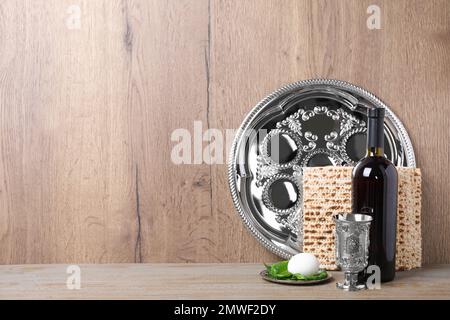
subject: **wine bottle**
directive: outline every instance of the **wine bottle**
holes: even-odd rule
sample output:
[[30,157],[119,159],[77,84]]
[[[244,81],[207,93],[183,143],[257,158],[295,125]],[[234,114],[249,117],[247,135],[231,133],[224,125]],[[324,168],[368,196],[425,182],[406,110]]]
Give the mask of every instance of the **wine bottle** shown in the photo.
[[365,213],[371,215],[373,219],[370,231],[369,260],[369,265],[376,265],[380,267],[381,273],[381,282],[387,282],[393,280],[395,276],[397,212],[398,176],[396,168],[384,155],[384,118],[385,112],[384,108],[370,108],[367,113],[368,117],[367,140],[367,155],[357,163],[352,172],[352,209],[354,213]]

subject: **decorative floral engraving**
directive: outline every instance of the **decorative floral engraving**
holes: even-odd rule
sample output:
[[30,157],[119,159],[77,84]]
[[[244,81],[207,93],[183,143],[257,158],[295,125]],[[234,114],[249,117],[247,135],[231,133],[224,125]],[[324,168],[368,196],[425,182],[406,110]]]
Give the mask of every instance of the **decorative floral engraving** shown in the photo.
[[300,108],[297,112],[288,117],[282,121],[277,123],[276,126],[278,128],[286,127],[293,131],[295,133],[301,136],[303,135],[301,122],[298,120],[300,115],[303,114],[304,110]]
[[369,233],[370,223],[364,223],[349,221],[336,220],[335,242],[336,246],[336,262],[344,271],[357,272],[361,270],[366,266],[368,259],[368,255]]
[[[270,131],[264,138],[261,144],[260,148],[262,157],[265,163],[269,164],[280,169],[290,168],[291,167],[298,162],[301,157],[302,153],[302,144],[300,136],[296,134],[290,130],[285,128],[278,128]],[[283,134],[288,136],[293,139],[297,147],[296,154],[294,159],[286,163],[278,163],[272,159],[269,153],[269,145],[273,136]]]
[[318,137],[318,136],[309,131],[305,132],[305,135],[304,135],[307,140],[310,141],[317,141]]
[[294,210],[291,214],[282,216],[277,214],[276,219],[276,221],[280,223],[280,224],[298,237],[301,236],[299,226],[299,210]]
[[317,106],[315,107],[314,108],[314,113],[317,114],[323,114],[327,112],[328,111],[328,107],[324,106]]
[[298,165],[294,165],[293,168],[293,176],[297,177],[299,178],[303,176],[303,172],[302,167]]
[[315,116],[315,112],[313,110],[309,110],[305,112],[302,115],[302,120],[305,121],[306,121]]
[[266,162],[263,157],[259,155],[258,157],[257,155],[257,160],[256,181],[256,185],[260,188],[263,184],[263,180],[271,177],[279,173],[280,169],[277,167],[273,165]]
[[366,127],[359,127],[361,128],[356,128],[349,131],[343,136],[340,142],[340,144],[336,150],[339,151],[341,158],[345,161],[347,165],[354,166],[356,163],[356,161],[352,160],[347,153],[347,144],[350,138],[356,134],[363,133],[367,131]]
[[309,152],[313,151],[316,147],[317,146],[316,143],[311,141],[312,142],[308,142],[308,144],[303,146],[303,151],[305,152]]
[[356,235],[352,235],[348,237],[346,241],[346,251],[350,256],[354,257],[358,255],[360,251],[360,244],[359,237]]
[[366,125],[365,121],[357,119],[355,116],[347,112],[346,112],[341,108],[336,111],[339,113],[341,119],[340,126],[340,133],[338,133],[342,136],[343,135],[350,130],[354,128],[366,127]]
[[328,110],[330,111],[327,111],[326,115],[336,121],[339,120],[340,116],[338,112],[333,110]]
[[330,142],[335,140],[337,139],[339,135],[336,131],[333,131],[328,134],[324,136],[325,141],[326,141]]
[[[257,157],[256,182],[256,187],[262,187],[262,197],[263,203],[270,211],[274,212],[276,221],[282,226],[296,234],[299,232],[298,221],[302,215],[298,201],[294,208],[283,210],[274,207],[269,194],[269,188],[272,183],[283,176],[293,178],[298,186],[298,198],[300,199],[302,195],[301,183],[302,167],[310,166],[311,159],[320,155],[328,157],[332,165],[353,165],[354,163],[346,153],[346,143],[353,134],[364,132],[366,123],[341,108],[336,108],[320,105],[304,109],[300,109],[283,120],[276,123],[274,128],[265,137],[259,147],[260,153]],[[286,163],[278,163],[269,156],[271,138],[278,134],[287,134],[297,145],[296,154],[292,160]],[[335,126],[340,130],[332,130],[327,134],[319,134],[310,130],[304,132],[305,123],[318,116],[325,117],[338,122]]]
[[314,156],[319,155],[327,155],[330,160],[331,160],[333,166],[334,165],[341,165],[342,163],[342,159],[340,158],[338,153],[332,152],[329,150],[324,149],[320,148],[321,149],[317,149],[312,152],[308,153],[303,159],[303,160],[301,164],[302,167],[306,167],[309,166],[309,162]]
[[326,144],[327,149],[331,151],[340,151],[341,146],[334,143],[330,141],[329,140]]

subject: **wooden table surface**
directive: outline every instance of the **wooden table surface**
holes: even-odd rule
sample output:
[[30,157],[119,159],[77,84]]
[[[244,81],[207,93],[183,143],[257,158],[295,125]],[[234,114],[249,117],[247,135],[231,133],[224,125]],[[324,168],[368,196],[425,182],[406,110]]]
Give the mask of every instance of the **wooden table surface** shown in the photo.
[[334,280],[326,284],[306,287],[272,284],[261,279],[259,273],[264,267],[260,264],[117,264],[101,265],[80,265],[81,275],[81,289],[69,290],[66,283],[69,276],[66,265],[16,265],[0,266],[0,299],[450,299],[450,265],[435,265],[416,270],[398,273],[397,279],[393,282],[382,285],[380,290],[368,290],[360,292],[344,292],[335,288],[335,280],[342,280],[342,272],[333,272]]

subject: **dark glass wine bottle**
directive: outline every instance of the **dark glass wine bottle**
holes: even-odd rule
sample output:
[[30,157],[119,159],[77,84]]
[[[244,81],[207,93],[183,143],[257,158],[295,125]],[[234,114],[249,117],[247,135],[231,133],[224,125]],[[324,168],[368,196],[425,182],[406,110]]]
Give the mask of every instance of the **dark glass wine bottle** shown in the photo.
[[367,145],[367,152],[366,157],[360,160],[353,169],[352,176],[352,208],[353,212],[370,214],[373,219],[370,232],[369,261],[369,265],[379,265],[381,272],[381,281],[385,282],[393,280],[395,276],[396,239],[397,217],[397,206],[398,176],[396,168],[384,155],[384,118],[385,110],[382,108],[370,108],[368,112]]

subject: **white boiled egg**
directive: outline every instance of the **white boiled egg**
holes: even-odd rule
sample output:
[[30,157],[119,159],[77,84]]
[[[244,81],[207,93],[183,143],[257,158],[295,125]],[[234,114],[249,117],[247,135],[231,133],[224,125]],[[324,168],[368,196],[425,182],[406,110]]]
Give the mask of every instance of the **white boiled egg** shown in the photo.
[[320,264],[317,258],[313,254],[307,253],[300,253],[295,255],[289,260],[288,265],[288,271],[293,274],[299,273],[305,276],[309,276],[318,273]]

